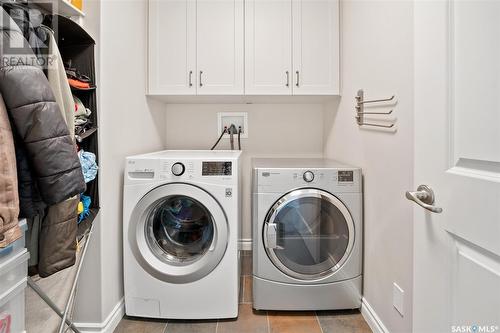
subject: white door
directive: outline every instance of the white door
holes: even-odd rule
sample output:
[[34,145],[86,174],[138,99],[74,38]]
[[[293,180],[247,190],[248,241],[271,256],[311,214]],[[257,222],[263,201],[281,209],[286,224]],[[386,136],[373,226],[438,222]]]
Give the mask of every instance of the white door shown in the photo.
[[292,0],[293,32],[293,95],[334,95],[339,94],[339,5],[338,0]]
[[149,0],[149,60],[148,67],[149,75],[148,94],[195,95],[196,93],[196,2],[192,0]]
[[500,322],[500,63],[500,1],[456,1],[415,1],[415,185],[424,184],[432,188],[436,197],[434,205],[443,208],[442,213],[433,213],[415,204],[414,223],[414,332],[499,332]]
[[242,95],[244,91],[244,11],[243,0],[197,0],[197,63],[198,95]]
[[290,95],[292,91],[292,49],[291,39],[292,33],[291,0],[246,0],[245,5],[245,95]]

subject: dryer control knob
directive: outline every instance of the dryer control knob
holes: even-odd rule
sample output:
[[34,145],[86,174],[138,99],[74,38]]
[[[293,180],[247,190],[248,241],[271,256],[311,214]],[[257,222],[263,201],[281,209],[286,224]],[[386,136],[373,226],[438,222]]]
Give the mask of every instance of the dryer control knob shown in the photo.
[[315,177],[314,173],[310,171],[305,171],[307,172],[304,172],[303,176],[303,180],[307,182],[311,182],[313,181]]
[[185,167],[183,163],[178,162],[174,164],[173,164],[171,168],[172,174],[176,176],[181,176],[185,171]]

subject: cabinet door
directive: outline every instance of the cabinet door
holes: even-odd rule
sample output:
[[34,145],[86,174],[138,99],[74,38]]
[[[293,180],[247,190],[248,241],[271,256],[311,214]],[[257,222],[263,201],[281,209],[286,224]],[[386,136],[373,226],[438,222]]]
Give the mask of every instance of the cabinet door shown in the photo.
[[197,0],[197,65],[198,95],[242,95],[244,91],[244,27],[243,0]]
[[292,0],[293,34],[293,95],[334,95],[339,94],[339,5],[338,0]]
[[245,0],[245,94],[250,95],[289,95],[292,91],[292,54],[291,41],[292,31],[291,0]]
[[149,0],[149,62],[148,67],[149,77],[148,94],[178,95],[196,95],[196,89],[196,20],[196,0]]

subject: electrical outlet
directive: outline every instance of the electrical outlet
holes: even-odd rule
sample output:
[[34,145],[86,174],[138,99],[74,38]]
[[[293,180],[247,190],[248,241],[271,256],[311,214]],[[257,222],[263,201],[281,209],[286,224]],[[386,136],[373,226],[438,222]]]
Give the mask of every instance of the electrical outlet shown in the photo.
[[404,290],[398,285],[394,282],[393,285],[393,305],[397,311],[402,315],[400,316],[404,316]]
[[[218,112],[218,119],[217,136],[220,136],[226,126],[227,130],[233,123],[237,129],[241,126],[242,133],[241,134],[241,138],[248,138],[248,112]],[[229,134],[225,134],[224,137],[229,137]]]

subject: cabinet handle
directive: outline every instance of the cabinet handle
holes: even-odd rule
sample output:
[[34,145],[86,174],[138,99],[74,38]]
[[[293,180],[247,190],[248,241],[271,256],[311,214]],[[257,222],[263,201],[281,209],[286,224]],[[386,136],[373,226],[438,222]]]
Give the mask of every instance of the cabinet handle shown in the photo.
[[192,87],[193,86],[192,81],[192,77],[193,71],[189,71],[189,87]]
[[199,71],[199,86],[202,87],[203,85],[202,81],[202,77],[203,71]]
[[286,87],[289,87],[289,71],[284,72],[286,73]]
[[299,77],[300,79],[299,71],[296,71],[296,87],[299,87]]

